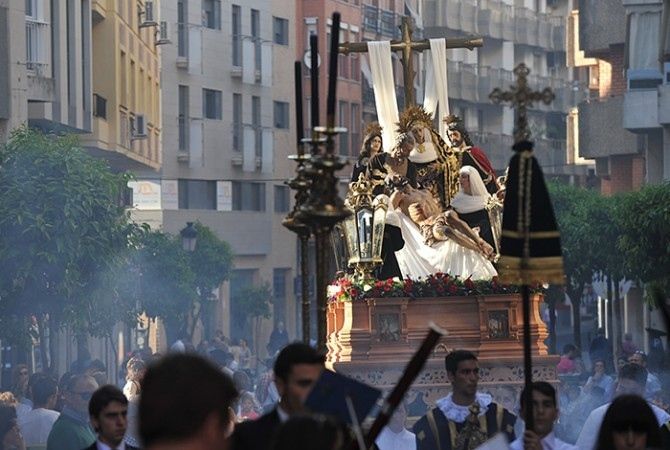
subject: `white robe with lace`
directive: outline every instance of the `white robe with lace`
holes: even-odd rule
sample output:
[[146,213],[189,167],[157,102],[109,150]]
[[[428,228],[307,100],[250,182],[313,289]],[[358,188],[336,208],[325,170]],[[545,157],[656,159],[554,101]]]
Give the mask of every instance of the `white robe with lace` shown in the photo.
[[425,245],[423,237],[419,228],[412,220],[399,210],[387,212],[387,223],[398,226],[401,230],[402,236],[405,242],[404,247],[395,253],[399,267],[404,278],[416,279],[440,272],[466,279],[470,276],[472,280],[490,279],[497,275],[495,268],[482,254],[464,247],[451,240],[440,241],[432,246]]

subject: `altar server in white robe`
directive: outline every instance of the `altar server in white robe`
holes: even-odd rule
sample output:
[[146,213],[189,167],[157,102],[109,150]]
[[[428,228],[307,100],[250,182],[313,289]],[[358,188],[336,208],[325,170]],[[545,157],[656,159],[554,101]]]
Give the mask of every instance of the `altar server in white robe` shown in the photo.
[[377,438],[375,442],[379,450],[416,450],[416,441],[415,434],[405,428],[407,416],[407,409],[404,400],[399,405],[389,422],[389,424],[385,427]]

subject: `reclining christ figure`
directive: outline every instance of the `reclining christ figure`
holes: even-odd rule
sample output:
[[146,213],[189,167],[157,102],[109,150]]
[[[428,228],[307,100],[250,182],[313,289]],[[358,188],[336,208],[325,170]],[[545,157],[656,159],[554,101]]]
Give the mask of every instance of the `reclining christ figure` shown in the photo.
[[466,279],[490,279],[498,274],[489,259],[494,256],[493,248],[487,243],[452,210],[442,211],[438,203],[428,191],[412,188],[408,183],[395,190],[389,199],[392,206],[387,213],[387,223],[400,227],[405,244],[401,250],[395,252],[402,275],[414,279],[440,272]]

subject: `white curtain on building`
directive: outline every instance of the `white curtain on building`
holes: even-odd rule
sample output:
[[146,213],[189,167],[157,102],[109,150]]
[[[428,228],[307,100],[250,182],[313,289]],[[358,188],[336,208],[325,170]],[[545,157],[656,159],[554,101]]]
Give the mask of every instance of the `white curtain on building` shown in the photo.
[[661,15],[659,11],[653,12],[632,13],[629,18],[630,22],[630,30],[628,54],[628,69],[659,69],[660,65],[659,60],[659,42]]
[[383,150],[388,152],[392,150],[395,144],[396,136],[396,123],[399,118],[391,58],[391,54],[390,41],[375,41],[373,42],[368,42],[368,48],[370,63],[370,68],[373,84],[378,120],[382,128]]

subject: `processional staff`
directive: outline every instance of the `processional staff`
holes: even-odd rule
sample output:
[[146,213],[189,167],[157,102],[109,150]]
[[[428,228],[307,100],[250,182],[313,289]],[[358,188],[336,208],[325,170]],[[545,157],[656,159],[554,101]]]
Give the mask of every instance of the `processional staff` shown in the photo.
[[[416,41],[412,41],[413,29],[409,17],[403,17],[401,25],[401,40],[391,40],[391,51],[402,51],[401,59],[403,67],[403,75],[406,105],[410,106],[416,103],[413,81],[415,74],[413,66],[412,55],[413,52],[420,52],[430,49],[430,43],[428,39],[424,39]],[[445,39],[447,49],[464,48],[471,50],[477,47],[482,47],[483,43],[483,38],[455,39]],[[339,45],[339,52],[345,55],[352,53],[364,53],[368,51],[368,46],[367,42],[360,42],[354,43],[346,42]]]
[[[496,105],[505,102],[510,103],[515,109],[514,150],[516,154],[510,159],[503,213],[501,240],[501,256],[499,263],[500,280],[505,283],[520,284],[522,289],[524,361],[524,377],[526,393],[532,393],[532,365],[530,323],[530,286],[543,283],[564,284],[563,263],[560,242],[560,236],[541,168],[533,155],[533,144],[530,140],[530,133],[527,117],[527,108],[539,101],[548,104],[555,98],[550,88],[539,91],[533,91],[528,87],[527,78],[530,70],[522,63],[515,68],[516,82],[508,92],[497,88],[488,96]],[[527,395],[524,407],[527,430],[534,430],[532,395]]]

